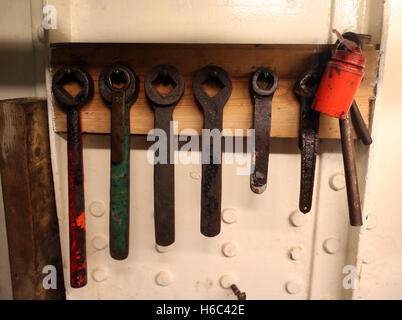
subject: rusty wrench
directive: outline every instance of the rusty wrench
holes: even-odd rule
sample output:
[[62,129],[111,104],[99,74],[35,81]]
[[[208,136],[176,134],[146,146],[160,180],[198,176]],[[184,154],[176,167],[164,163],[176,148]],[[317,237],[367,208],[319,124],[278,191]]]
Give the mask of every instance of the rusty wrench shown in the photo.
[[[294,91],[300,102],[301,107],[300,116],[299,148],[301,151],[301,179],[299,203],[300,212],[307,213],[311,210],[313,193],[316,161],[316,157],[318,153],[319,143],[319,128],[320,114],[311,109],[311,104],[320,81],[323,71],[323,67],[329,59],[329,51],[313,55],[313,66],[295,85]],[[365,124],[357,105],[354,100],[351,109],[350,115],[354,123],[357,134],[365,145],[371,144],[372,140],[368,129]],[[353,164],[349,160],[348,164]]]
[[[253,159],[252,172],[250,178],[250,186],[252,191],[257,194],[261,194],[267,189],[267,183],[269,156],[270,140],[272,105],[272,99],[278,85],[278,77],[275,72],[274,72],[268,68],[261,67],[256,70],[251,78],[250,85],[250,92],[254,108],[253,116],[254,116],[253,120],[255,132],[255,152]],[[264,82],[267,83],[267,88],[261,86],[260,83]]]
[[296,83],[294,91],[300,102],[301,107],[300,114],[299,148],[301,152],[301,176],[300,185],[299,208],[302,213],[307,213],[311,210],[314,184],[316,161],[319,145],[319,127],[320,113],[311,109],[314,96],[320,82],[321,75],[317,68],[313,68],[304,75],[301,80]]
[[[93,97],[93,82],[90,76],[84,71],[78,68],[72,67],[62,67],[54,74],[52,82],[52,88],[53,94],[57,101],[67,109],[68,149],[68,183],[69,205],[69,231],[70,253],[70,283],[73,288],[79,288],[85,286],[87,282],[86,239],[85,226],[84,176],[83,169],[82,141],[81,118],[81,113],[80,108],[88,102]],[[75,97],[71,96],[63,87],[67,82],[76,82],[81,85],[82,89]]]
[[339,123],[340,127],[342,148],[344,167],[346,183],[348,202],[350,222],[351,226],[362,226],[362,216],[358,183],[356,166],[355,159],[355,154],[354,143],[352,133],[352,128],[350,118],[350,112],[345,119],[339,119]]
[[[174,133],[170,133],[173,110],[183,95],[184,91],[184,79],[180,73],[175,67],[166,64],[157,66],[150,70],[145,77],[145,93],[152,108],[155,114],[154,128],[163,130],[166,135],[166,163],[159,162],[154,164],[154,194],[155,230],[156,244],[162,246],[168,246],[174,243],[175,239],[175,224],[174,169],[173,153],[170,152],[171,143],[170,142],[171,137]],[[153,83],[159,78],[171,81],[175,84],[173,89],[166,95],[160,94]],[[159,150],[159,156],[161,156],[161,150]]]
[[[301,152],[301,180],[299,204],[300,211],[307,214],[311,209],[313,192],[316,161],[316,157],[318,153],[319,141],[319,124],[320,114],[310,108],[321,77],[320,70],[316,67],[308,71],[298,83],[297,81],[294,91],[299,98],[301,105],[299,145]],[[352,225],[359,224],[358,220],[360,203],[357,185],[356,168],[354,163],[355,155],[351,133],[351,124],[348,116],[347,121],[340,121],[344,159],[345,172],[348,188],[348,195],[351,219]],[[364,144],[368,145],[372,142],[369,131],[365,125],[355,101],[354,100],[350,115],[358,124],[356,131],[361,138]]]
[[[352,124],[350,119],[351,117],[355,120],[357,134],[361,139],[364,144],[369,145],[372,141],[368,130],[362,118],[359,110],[355,101],[353,101],[351,108],[346,118],[347,119],[339,119],[339,120],[344,167],[347,192],[349,212],[350,224],[353,226],[362,226],[363,222],[358,184],[357,172],[356,168],[354,143],[352,133]],[[357,45],[361,46],[361,41],[357,35],[351,32],[342,34],[346,40],[354,41]]]
[[125,259],[128,255],[129,251],[129,227],[130,201],[129,196],[130,174],[130,106],[137,100],[139,89],[139,80],[135,73],[129,68],[121,64],[114,64],[103,69],[99,78],[99,89],[102,97],[111,109],[111,158],[110,181],[110,223],[109,227],[110,237],[110,253],[112,258],[119,260]]
[[[231,94],[232,90],[232,84],[229,76],[226,71],[219,67],[215,66],[206,66],[198,71],[195,75],[193,81],[193,89],[195,101],[202,110],[204,115],[202,158],[202,182],[201,205],[201,233],[208,237],[212,237],[216,236],[220,233],[221,225],[220,221],[221,217],[221,187],[222,183],[221,154],[221,136],[223,124],[223,109]],[[219,81],[223,87],[214,97],[211,97],[204,91],[203,84],[210,79]],[[213,137],[214,133],[218,136],[219,142],[218,148],[214,148],[214,143],[218,143]],[[204,134],[208,131],[207,138],[204,138]],[[213,149],[213,154],[210,153]]]

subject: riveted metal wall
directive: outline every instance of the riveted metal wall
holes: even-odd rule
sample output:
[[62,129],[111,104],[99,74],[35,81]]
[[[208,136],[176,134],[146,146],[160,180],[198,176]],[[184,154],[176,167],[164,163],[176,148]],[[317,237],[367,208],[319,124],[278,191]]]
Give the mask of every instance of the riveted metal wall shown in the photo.
[[[231,278],[253,299],[269,299],[348,298],[350,293],[342,288],[343,268],[348,263],[355,264],[356,248],[348,220],[340,141],[323,141],[318,166],[314,210],[305,217],[298,210],[298,192],[300,160],[295,140],[277,140],[273,143],[269,174],[270,187],[264,195],[257,196],[250,193],[248,177],[236,175],[236,165],[223,165],[223,231],[218,237],[211,239],[203,238],[199,231],[200,166],[176,164],[176,244],[162,253],[155,248],[153,234],[153,168],[146,160],[146,152],[137,146],[145,144],[145,138],[135,137],[132,142],[131,171],[131,249],[129,259],[115,262],[108,254],[109,141],[107,137],[87,136],[84,140],[85,187],[88,214],[87,223],[89,285],[79,290],[67,289],[70,299],[89,298],[225,299],[234,297],[229,290],[222,288],[221,282]],[[69,29],[58,29],[51,40],[66,39],[75,42],[215,42],[238,43],[332,43],[331,29],[350,30],[363,33],[371,31],[375,42],[379,40],[381,31],[382,1],[189,1],[155,1],[151,2],[107,1],[71,1]],[[55,136],[55,160],[59,172],[60,197],[64,252],[67,253],[66,149],[64,136]],[[363,150],[360,172],[365,177],[364,162],[367,151]],[[100,17],[105,21],[102,25],[96,24]],[[118,23],[113,17],[122,16]]]

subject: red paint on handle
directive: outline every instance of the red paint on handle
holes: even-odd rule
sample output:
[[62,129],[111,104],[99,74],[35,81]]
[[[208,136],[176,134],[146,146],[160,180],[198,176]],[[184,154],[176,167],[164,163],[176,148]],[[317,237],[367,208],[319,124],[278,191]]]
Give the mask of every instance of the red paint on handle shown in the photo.
[[76,108],[70,107],[67,112],[68,122],[68,181],[69,203],[69,227],[70,249],[70,282],[72,287],[77,288],[85,286],[87,282],[86,244],[85,227],[85,212],[84,189],[83,159],[82,154],[82,145],[81,116],[80,111]]

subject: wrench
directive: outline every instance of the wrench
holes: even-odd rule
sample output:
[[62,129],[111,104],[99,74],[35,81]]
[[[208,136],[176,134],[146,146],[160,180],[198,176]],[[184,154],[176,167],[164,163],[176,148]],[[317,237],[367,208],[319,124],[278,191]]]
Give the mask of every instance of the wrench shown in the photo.
[[339,119],[343,157],[347,192],[349,212],[350,222],[351,226],[362,226],[362,216],[359,192],[357,174],[356,166],[355,161],[355,152],[350,119],[350,112],[345,119]]
[[300,118],[299,148],[301,151],[301,176],[300,185],[299,208],[301,212],[306,213],[310,212],[312,206],[316,161],[319,145],[319,127],[320,113],[310,109],[321,78],[321,74],[318,70],[318,68],[312,68],[303,76],[301,80],[296,83],[294,90],[295,93],[298,97],[301,105]]
[[[65,107],[67,112],[68,143],[68,183],[69,205],[69,231],[70,253],[70,283],[73,288],[79,288],[85,286],[87,282],[86,240],[85,234],[85,215],[84,182],[82,144],[81,115],[80,108],[88,102],[93,97],[93,82],[90,76],[84,71],[78,68],[72,67],[62,67],[53,75],[52,86],[53,95],[60,104]],[[71,96],[63,87],[67,82],[76,82],[80,84],[82,89],[75,97]]]
[[[202,183],[201,206],[201,233],[208,237],[212,237],[217,236],[220,232],[221,227],[220,223],[221,215],[221,172],[221,135],[223,123],[223,109],[231,94],[232,90],[232,84],[229,75],[222,68],[215,66],[208,66],[199,70],[196,74],[193,80],[193,89],[195,100],[198,105],[202,110],[204,114],[202,161]],[[203,83],[209,79],[213,79],[219,81],[223,87],[212,99],[203,88]],[[211,154],[214,145],[209,135],[209,139],[204,139],[204,134],[205,130],[213,130],[216,129],[219,131],[219,155]]]
[[[154,199],[155,221],[155,230],[156,244],[162,246],[168,246],[174,243],[175,239],[175,228],[174,175],[174,155],[170,151],[171,144],[170,141],[171,137],[170,126],[172,120],[173,110],[183,95],[184,91],[184,79],[180,73],[175,67],[164,64],[155,67],[149,71],[145,78],[145,93],[154,112],[155,116],[154,125],[155,129],[163,130],[166,134],[167,158],[166,156],[167,163],[154,163]],[[160,78],[164,81],[171,80],[175,84],[174,88],[166,95],[162,95],[155,87],[153,83]]]
[[[251,78],[250,87],[250,92],[254,108],[254,115],[255,143],[255,154],[253,158],[253,171],[250,177],[250,186],[252,191],[257,194],[261,194],[267,189],[267,182],[269,155],[272,105],[272,99],[278,85],[278,77],[275,72],[274,72],[268,68],[260,67],[254,73]],[[266,82],[268,86],[265,88],[260,85],[260,81]]]
[[110,187],[110,254],[112,258],[119,260],[127,258],[129,251],[129,222],[130,204],[129,195],[130,173],[129,167],[130,161],[130,119],[129,112],[131,105],[137,100],[139,89],[139,80],[135,73],[129,68],[121,64],[114,64],[103,69],[100,75],[98,84],[100,92],[104,100],[111,107],[111,164]]

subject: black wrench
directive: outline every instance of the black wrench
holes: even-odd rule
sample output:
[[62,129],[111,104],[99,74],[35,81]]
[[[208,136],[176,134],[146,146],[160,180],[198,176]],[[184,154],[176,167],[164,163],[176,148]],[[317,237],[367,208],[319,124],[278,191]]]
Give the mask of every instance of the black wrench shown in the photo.
[[[232,84],[229,76],[226,71],[219,67],[215,66],[208,66],[199,70],[196,74],[193,80],[193,89],[195,100],[204,113],[203,139],[202,156],[202,182],[201,205],[201,233],[208,237],[212,237],[216,236],[220,233],[221,225],[220,221],[221,217],[221,187],[222,183],[221,156],[221,136],[223,124],[223,109],[231,94],[232,90]],[[203,88],[203,83],[209,79],[212,79],[220,82],[223,87],[214,97],[210,97]],[[208,129],[210,134],[215,129],[219,130],[218,134],[219,141],[214,141],[220,144],[216,151],[220,154],[211,154],[211,150],[215,151],[212,136],[208,134],[208,139],[204,139],[204,134]]]
[[296,83],[294,91],[300,102],[301,107],[300,114],[299,148],[301,152],[301,176],[300,185],[299,208],[302,213],[307,213],[311,210],[314,185],[316,162],[316,158],[318,153],[319,143],[319,127],[320,113],[311,109],[312,103],[321,78],[321,74],[318,70],[318,68],[313,68],[304,75],[301,80]]
[[[170,126],[172,120],[173,110],[183,95],[184,91],[184,80],[181,74],[175,67],[165,64],[154,67],[145,77],[145,93],[155,114],[154,125],[155,129],[160,129],[164,131],[166,135],[166,157],[167,163],[154,163],[154,198],[155,230],[156,244],[162,246],[168,246],[174,243],[175,239],[175,225],[174,168],[173,155],[170,151],[171,146],[170,141],[171,137]],[[167,95],[163,95],[155,88],[154,83],[158,79],[162,79],[162,81],[173,81],[175,86]]]
[[[67,109],[68,149],[68,185],[69,207],[69,232],[70,254],[70,283],[73,288],[79,288],[85,286],[87,282],[86,240],[85,215],[84,182],[82,144],[81,115],[80,108],[88,102],[93,97],[93,80],[86,72],[78,68],[72,67],[62,67],[54,74],[52,82],[52,88],[53,94],[59,103]],[[82,89],[75,97],[71,96],[63,87],[67,82],[76,82],[80,84]]]
[[[253,121],[255,132],[255,152],[253,156],[253,161],[252,170],[250,178],[250,186],[252,191],[257,194],[261,194],[267,189],[267,183],[269,156],[270,140],[272,105],[272,99],[278,85],[278,77],[275,72],[274,72],[268,68],[260,67],[254,72],[250,82],[250,92],[254,108],[253,116]],[[267,88],[261,86],[260,82],[264,82],[267,83]]]

